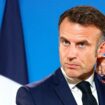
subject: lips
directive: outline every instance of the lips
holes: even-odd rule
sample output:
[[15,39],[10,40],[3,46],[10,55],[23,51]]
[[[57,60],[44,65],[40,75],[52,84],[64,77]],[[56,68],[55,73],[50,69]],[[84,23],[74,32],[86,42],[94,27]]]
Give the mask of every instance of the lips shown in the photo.
[[76,69],[80,66],[77,64],[70,64],[66,63],[66,67],[70,69]]

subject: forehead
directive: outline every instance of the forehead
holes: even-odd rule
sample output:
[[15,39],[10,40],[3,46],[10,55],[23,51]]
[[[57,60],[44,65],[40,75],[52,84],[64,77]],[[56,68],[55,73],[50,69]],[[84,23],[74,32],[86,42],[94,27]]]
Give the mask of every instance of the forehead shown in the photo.
[[77,40],[75,39],[81,40],[82,39],[93,40],[97,39],[98,40],[102,33],[101,33],[100,29],[99,29],[96,27],[92,25],[86,26],[81,25],[77,23],[70,22],[67,18],[65,18],[60,25],[59,30],[60,37],[64,37],[68,39]]

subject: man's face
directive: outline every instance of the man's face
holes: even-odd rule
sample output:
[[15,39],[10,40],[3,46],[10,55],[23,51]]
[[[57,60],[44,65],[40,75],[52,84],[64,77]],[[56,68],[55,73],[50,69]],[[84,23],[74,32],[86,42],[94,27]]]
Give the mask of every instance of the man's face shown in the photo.
[[101,33],[101,31],[97,28],[96,27],[91,25],[89,26],[83,26],[79,24],[70,22],[66,17],[60,25],[59,30],[59,44],[60,60],[61,64],[67,75],[68,76],[71,78],[81,79],[85,79],[89,77],[93,72],[93,68],[96,62],[97,57],[96,54],[97,43],[98,43]]

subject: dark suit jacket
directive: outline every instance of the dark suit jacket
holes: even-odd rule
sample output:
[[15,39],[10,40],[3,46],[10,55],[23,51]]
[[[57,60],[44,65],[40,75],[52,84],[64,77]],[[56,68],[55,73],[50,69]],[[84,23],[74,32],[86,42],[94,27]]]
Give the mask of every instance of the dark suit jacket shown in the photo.
[[[20,88],[18,91],[16,100],[17,104],[18,105],[77,105],[75,99],[74,99],[72,94],[69,88],[65,79],[64,78],[63,74],[62,74],[60,69],[56,70],[56,72],[44,80],[40,82],[31,84],[25,86]],[[97,91],[99,100],[99,105],[105,105],[105,84],[102,84],[98,79],[95,73],[95,80],[94,78],[95,82]]]

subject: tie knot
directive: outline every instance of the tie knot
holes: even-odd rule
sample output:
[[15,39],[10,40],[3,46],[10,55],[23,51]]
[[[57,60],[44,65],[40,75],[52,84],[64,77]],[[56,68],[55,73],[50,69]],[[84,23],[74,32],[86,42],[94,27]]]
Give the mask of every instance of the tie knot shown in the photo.
[[82,92],[87,94],[90,93],[91,93],[90,84],[90,83],[86,81],[83,81],[81,82],[76,85]]

